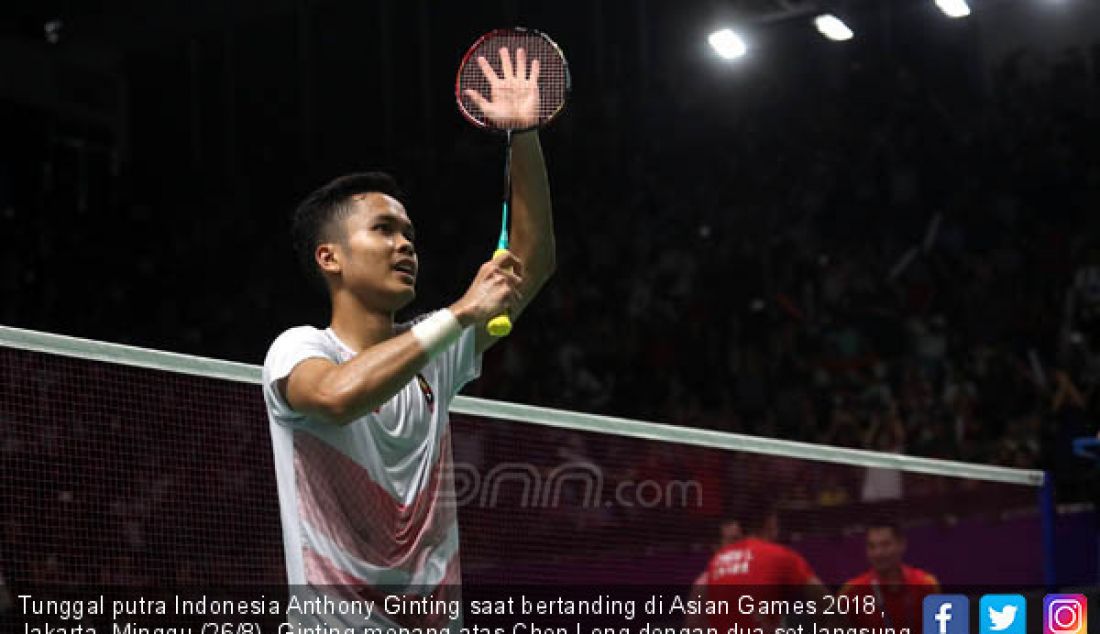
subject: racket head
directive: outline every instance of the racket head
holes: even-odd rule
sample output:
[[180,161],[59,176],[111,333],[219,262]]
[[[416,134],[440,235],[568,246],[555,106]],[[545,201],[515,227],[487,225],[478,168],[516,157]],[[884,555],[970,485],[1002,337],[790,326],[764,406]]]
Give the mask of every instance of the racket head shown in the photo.
[[[520,27],[493,30],[484,34],[467,50],[459,66],[455,84],[455,97],[459,112],[471,124],[481,129],[503,132],[507,131],[518,132],[539,128],[549,123],[564,110],[571,88],[571,78],[567,62],[561,48],[547,35],[537,30]],[[492,86],[477,58],[484,58],[498,78],[503,76],[505,64],[500,51],[503,47],[508,51],[508,64],[518,76],[519,71],[516,54],[519,49],[523,49],[526,57],[525,70],[526,79],[534,76],[534,62],[538,59],[538,105],[533,119],[520,125],[498,123],[488,117],[466,91],[473,90],[488,100],[492,95]]]

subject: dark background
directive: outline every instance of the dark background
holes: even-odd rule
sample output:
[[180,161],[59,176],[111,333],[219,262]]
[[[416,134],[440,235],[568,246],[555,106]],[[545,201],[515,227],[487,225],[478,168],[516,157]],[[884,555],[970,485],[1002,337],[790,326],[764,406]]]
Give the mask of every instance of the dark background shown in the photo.
[[[1100,37],[1086,29],[1098,5],[1087,0],[1059,3],[1061,31],[1027,13],[1039,2],[972,2],[974,16],[946,20],[930,1],[904,0],[827,3],[856,30],[856,40],[838,45],[818,37],[805,17],[773,20],[779,3],[547,2],[458,3],[303,1],[272,2],[149,2],[13,3],[0,8],[0,324],[260,364],[268,343],[287,326],[328,323],[327,304],[297,269],[288,238],[288,215],[300,197],[334,176],[360,169],[389,169],[410,194],[409,212],[418,228],[422,273],[413,315],[456,299],[495,245],[502,141],[467,127],[453,107],[453,72],[467,45],[488,28],[521,23],[548,31],[564,49],[573,70],[574,92],[567,113],[542,134],[555,200],[559,271],[506,343],[486,358],[485,378],[470,392],[487,397],[748,433],[1057,471],[1060,500],[1087,499],[1096,492],[1094,463],[1071,456],[1071,439],[1096,435],[1100,297],[1100,152]],[[747,23],[753,51],[737,64],[722,63],[708,50],[704,38],[716,25]]]

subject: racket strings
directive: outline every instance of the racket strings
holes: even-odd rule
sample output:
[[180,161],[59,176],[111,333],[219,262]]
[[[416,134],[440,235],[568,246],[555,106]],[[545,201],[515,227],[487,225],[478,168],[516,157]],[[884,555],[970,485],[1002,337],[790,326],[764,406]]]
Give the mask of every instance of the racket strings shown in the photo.
[[[477,58],[484,58],[498,78],[504,76],[506,68],[516,75],[522,70],[524,79],[532,78],[534,61],[538,60],[539,69],[538,78],[539,98],[535,126],[544,125],[560,112],[564,105],[569,91],[568,69],[563,55],[558,47],[546,37],[536,32],[512,31],[500,31],[487,35],[469,52],[460,69],[456,93],[464,114],[479,126],[500,129],[505,127],[489,119],[473,99],[466,94],[466,90],[472,90],[489,100],[492,95],[492,83],[485,74]],[[518,65],[517,53],[522,49],[525,54],[525,62],[522,69]],[[502,59],[501,48],[507,49],[507,63]]]

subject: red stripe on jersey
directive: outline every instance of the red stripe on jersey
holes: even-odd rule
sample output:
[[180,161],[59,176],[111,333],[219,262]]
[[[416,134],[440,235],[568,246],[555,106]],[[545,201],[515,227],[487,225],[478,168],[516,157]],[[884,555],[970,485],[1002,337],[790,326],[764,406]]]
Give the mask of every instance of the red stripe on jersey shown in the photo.
[[[302,551],[306,575],[311,581],[311,585],[322,586],[324,592],[348,600],[373,601],[376,610],[400,627],[412,628],[443,627],[449,623],[449,614],[406,614],[390,615],[384,611],[386,596],[402,594],[399,588],[375,588],[370,581],[344,571],[328,558],[305,545]],[[430,601],[440,600],[449,601],[461,599],[460,584],[461,575],[457,556],[448,562],[442,581],[432,588],[427,596]],[[409,601],[419,601],[427,588],[416,588],[417,592],[405,595]]]
[[411,504],[402,504],[372,478],[366,469],[335,448],[307,433],[296,432],[294,441],[297,490],[301,518],[349,555],[376,566],[410,570],[427,562],[412,559],[421,558],[425,547],[441,543],[457,521],[453,496],[447,495],[443,488],[449,481],[445,476],[451,472],[451,457],[449,431],[440,441],[440,457],[432,468],[429,480],[417,493]]

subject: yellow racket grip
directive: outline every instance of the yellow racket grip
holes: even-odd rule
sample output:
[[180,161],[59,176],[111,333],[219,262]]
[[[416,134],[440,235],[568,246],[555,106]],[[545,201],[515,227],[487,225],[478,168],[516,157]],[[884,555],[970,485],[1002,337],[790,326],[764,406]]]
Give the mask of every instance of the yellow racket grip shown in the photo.
[[[486,327],[489,334],[495,337],[503,337],[508,335],[512,329],[512,323],[508,313],[502,313],[489,320]],[[493,255],[493,260],[501,255],[508,252],[507,250],[498,248]]]

